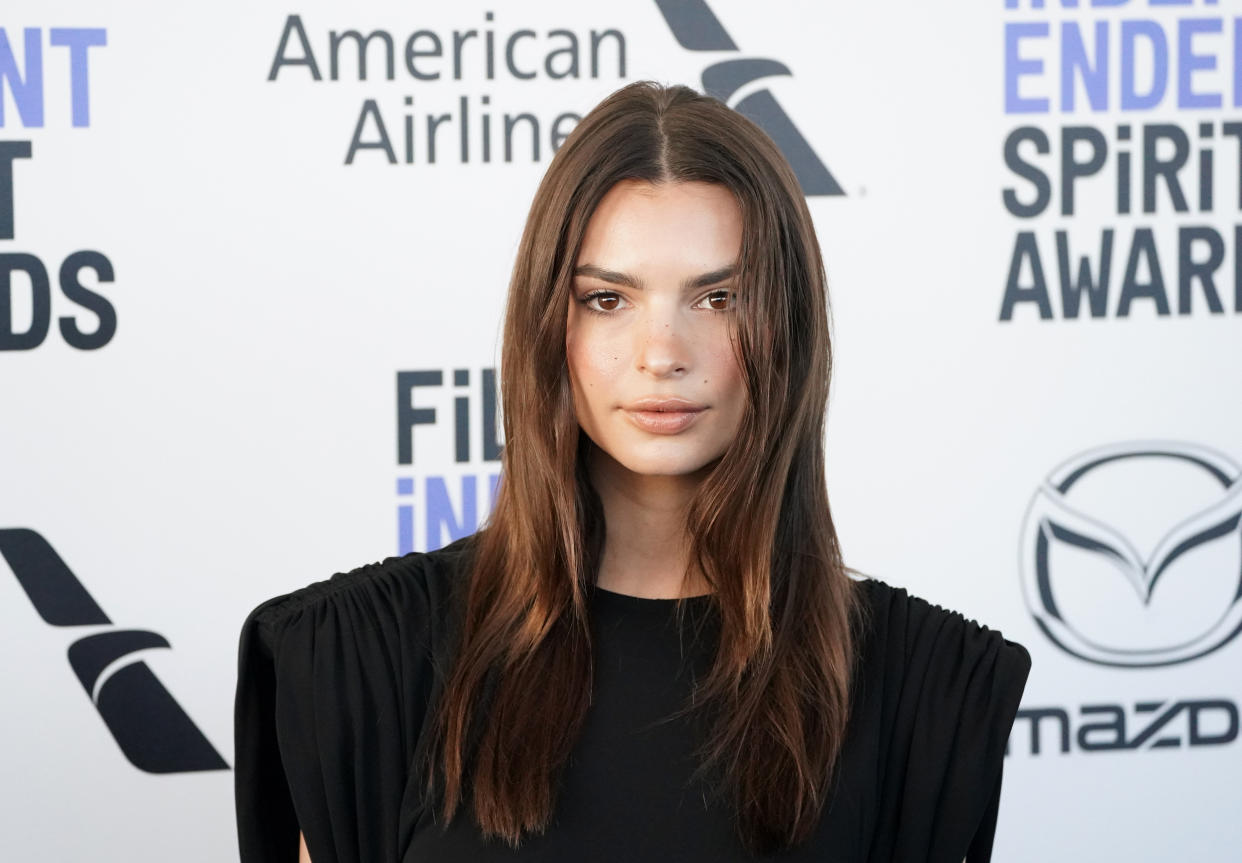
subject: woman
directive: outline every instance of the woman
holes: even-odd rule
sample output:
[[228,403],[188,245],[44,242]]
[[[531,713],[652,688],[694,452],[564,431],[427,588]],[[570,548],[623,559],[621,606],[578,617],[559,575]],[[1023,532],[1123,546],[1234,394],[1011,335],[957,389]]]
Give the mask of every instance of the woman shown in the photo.
[[236,801],[243,863],[295,859],[302,833],[302,859],[332,861],[724,861],[778,855],[787,860],[984,862],[990,856],[1006,741],[1030,667],[1027,651],[993,631],[872,579],[852,579],[842,562],[825,492],[823,438],[830,369],[828,313],[821,257],[805,202],[786,160],[760,129],[722,104],[685,88],[636,83],[616,92],[585,117],[554,158],[532,204],[510,286],[501,368],[505,445],[498,499],[486,528],[441,550],[385,560],[262,603],[243,626],[236,709]]

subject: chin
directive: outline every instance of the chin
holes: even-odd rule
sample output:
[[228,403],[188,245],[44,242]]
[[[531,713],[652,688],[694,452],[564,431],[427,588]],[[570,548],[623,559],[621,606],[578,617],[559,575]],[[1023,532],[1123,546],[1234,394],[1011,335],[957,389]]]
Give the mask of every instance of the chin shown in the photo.
[[693,474],[711,466],[720,458],[721,453],[699,453],[687,452],[654,454],[646,453],[627,452],[614,455],[614,459],[623,467],[633,473],[645,476],[683,476]]

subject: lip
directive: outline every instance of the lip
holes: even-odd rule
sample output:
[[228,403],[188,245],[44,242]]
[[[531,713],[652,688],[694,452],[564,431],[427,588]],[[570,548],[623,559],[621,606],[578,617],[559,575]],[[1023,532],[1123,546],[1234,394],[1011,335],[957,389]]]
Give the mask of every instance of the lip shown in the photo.
[[631,422],[644,431],[657,434],[676,434],[689,427],[706,410],[706,406],[675,397],[648,397],[631,402],[622,409]]
[[623,407],[629,411],[672,411],[695,412],[704,410],[707,406],[678,397],[670,396],[652,396],[634,400]]

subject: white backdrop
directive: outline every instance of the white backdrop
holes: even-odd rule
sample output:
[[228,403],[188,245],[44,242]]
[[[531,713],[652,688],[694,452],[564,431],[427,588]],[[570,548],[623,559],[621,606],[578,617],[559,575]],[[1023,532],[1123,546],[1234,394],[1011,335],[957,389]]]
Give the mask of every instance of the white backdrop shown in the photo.
[[[0,191],[13,231],[0,231],[0,690],[0,841],[4,860],[236,860],[232,805],[232,704],[239,624],[258,601],[408,548],[439,546],[483,518],[497,462],[486,452],[488,370],[495,368],[504,292],[528,203],[549,159],[557,117],[582,113],[627,80],[649,78],[701,87],[704,69],[729,60],[777,60],[728,101],[778,107],[844,193],[808,197],[828,266],[837,360],[828,434],[829,492],[848,564],[996,627],[1031,650],[1035,663],[1010,748],[995,860],[1236,860],[1242,845],[1239,638],[1242,310],[1235,233],[1242,196],[1242,53],[1239,3],[992,3],[634,2],[299,3],[292,7],[8,1],[0,18]],[[1056,233],[1065,232],[1073,279],[1084,254],[1098,282],[1101,241],[1111,231],[1111,268],[1101,313],[1066,311]],[[356,43],[341,41],[332,81],[330,31],[391,34],[395,67],[388,81],[382,36],[369,42],[367,80],[360,80]],[[529,114],[539,124],[540,158],[532,159],[530,120],[518,120],[505,160],[504,115]],[[427,160],[427,116],[443,114],[434,165]],[[377,114],[391,138],[397,165],[379,147],[350,147],[379,141]],[[468,450],[458,458],[458,399],[464,399]],[[466,99],[468,161],[462,160],[460,106]],[[1208,260],[1214,281],[1180,278]],[[406,115],[414,126],[413,163],[405,163]],[[490,161],[482,161],[483,115],[490,117]],[[570,36],[579,42],[577,77],[568,72]],[[1082,173],[1066,212],[1066,171]],[[1039,714],[1039,750],[1033,755],[1030,717]],[[303,32],[321,80],[304,60]]]

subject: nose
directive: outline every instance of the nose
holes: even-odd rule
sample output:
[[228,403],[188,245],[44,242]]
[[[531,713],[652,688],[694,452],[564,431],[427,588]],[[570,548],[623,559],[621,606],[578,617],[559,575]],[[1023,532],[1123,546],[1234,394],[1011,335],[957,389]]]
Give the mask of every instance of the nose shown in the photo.
[[641,324],[637,329],[638,342],[636,353],[638,369],[657,378],[685,374],[691,366],[690,347],[685,330],[687,322],[680,320],[676,309],[663,310],[653,306],[644,315]]

